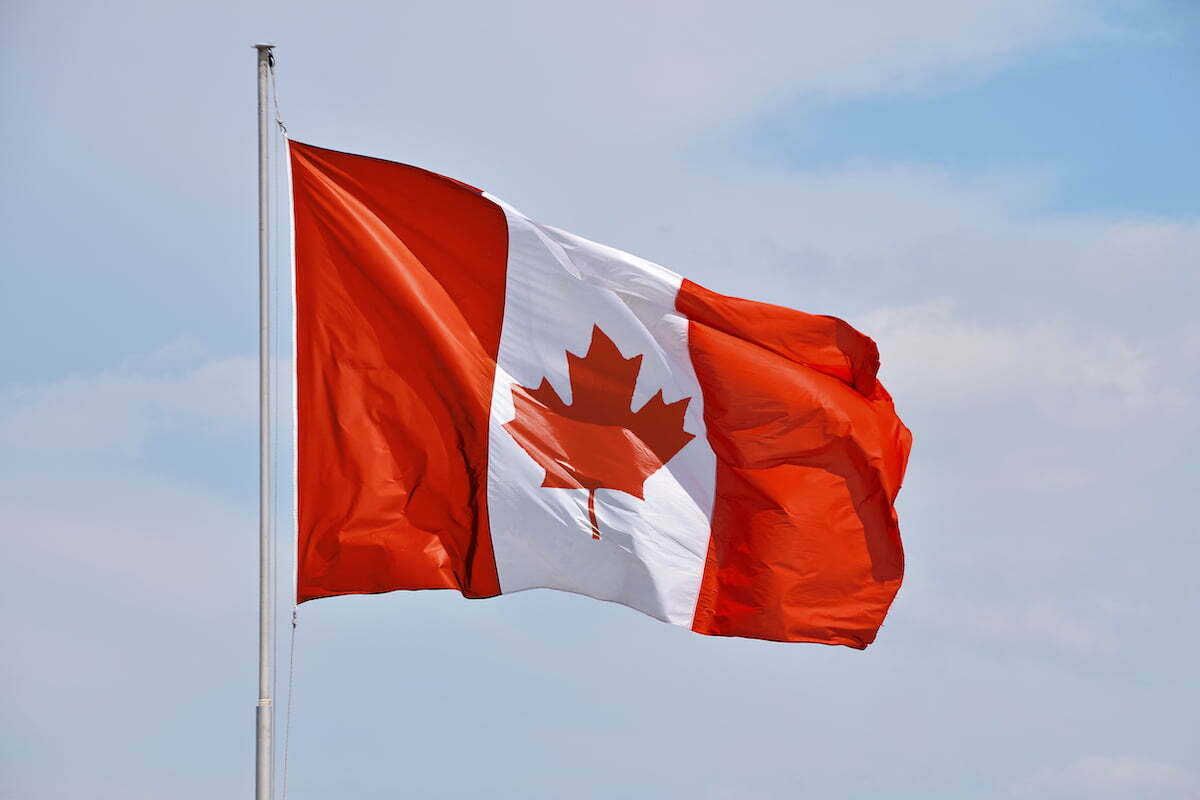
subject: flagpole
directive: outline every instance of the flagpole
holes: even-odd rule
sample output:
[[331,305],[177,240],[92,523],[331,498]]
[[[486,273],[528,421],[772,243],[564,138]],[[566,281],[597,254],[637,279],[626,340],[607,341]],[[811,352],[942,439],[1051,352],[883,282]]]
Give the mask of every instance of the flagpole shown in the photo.
[[269,195],[268,161],[270,128],[268,110],[268,86],[273,63],[272,44],[256,44],[257,55],[258,169],[259,349],[259,651],[258,701],[256,711],[256,763],[255,800],[273,800],[273,658],[274,654],[273,627],[273,551],[271,537],[270,393],[271,387],[269,363],[270,350]]

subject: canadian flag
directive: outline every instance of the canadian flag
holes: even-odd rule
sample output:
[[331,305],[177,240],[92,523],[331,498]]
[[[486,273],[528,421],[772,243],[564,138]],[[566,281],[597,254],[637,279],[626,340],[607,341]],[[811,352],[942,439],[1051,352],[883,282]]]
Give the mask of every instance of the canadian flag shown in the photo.
[[298,528],[297,598],[451,587],[472,598],[546,587],[613,601],[699,633],[866,647],[874,639],[902,579],[903,556],[894,506],[912,440],[877,377],[875,343],[839,319],[718,295],[644,259],[532,221],[505,203],[466,184],[410,166],[291,142],[294,205]]

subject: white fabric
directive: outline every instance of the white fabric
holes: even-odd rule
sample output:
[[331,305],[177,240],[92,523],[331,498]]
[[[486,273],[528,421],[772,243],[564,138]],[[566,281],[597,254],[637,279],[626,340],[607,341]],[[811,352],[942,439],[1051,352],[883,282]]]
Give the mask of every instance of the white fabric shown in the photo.
[[[702,397],[688,353],[686,320],[673,308],[681,278],[656,264],[531,221],[498,199],[490,197],[504,209],[509,227],[509,253],[504,317],[490,419],[488,478],[489,523],[501,589],[505,593],[541,587],[570,591],[627,605],[667,622],[690,627],[706,558],[714,493],[715,458],[704,432]],[[572,402],[566,354],[586,355],[595,324],[610,337],[625,358],[644,355],[631,409],[637,411],[661,388],[667,404],[688,396],[684,428],[695,437],[645,482],[644,501],[620,491],[601,489],[596,492],[596,510],[602,536],[593,540],[587,515],[587,490],[541,488],[545,472],[501,426],[513,419],[512,383],[534,388],[546,377],[566,403]]]

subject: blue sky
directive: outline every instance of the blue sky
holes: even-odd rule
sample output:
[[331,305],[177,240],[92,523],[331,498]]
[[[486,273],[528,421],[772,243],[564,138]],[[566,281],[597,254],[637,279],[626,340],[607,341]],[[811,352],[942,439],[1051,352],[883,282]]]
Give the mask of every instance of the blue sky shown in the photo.
[[1054,212],[1194,217],[1200,204],[1195,188],[1200,179],[1200,149],[1195,147],[1195,133],[1200,127],[1200,90],[1190,78],[1200,72],[1200,52],[1196,47],[1200,22],[1196,10],[1177,4],[1138,14],[1129,27],[1088,43],[1035,54],[982,79],[953,81],[937,90],[921,87],[889,94],[850,98],[802,97],[761,114],[743,132],[747,157],[798,170],[833,169],[861,162],[918,162],[967,171],[1043,170],[1053,181],[1054,189],[1045,210]]
[[[1173,800],[1199,797],[1194,564],[1200,553],[1192,510],[1200,432],[1197,101],[1200,24],[1194,3],[1087,0],[919,0],[897,3],[508,2],[449,7],[438,3],[216,3],[194,6],[120,0],[103,6],[58,1],[5,7],[0,31],[0,166],[0,319],[0,517],[8,578],[0,587],[7,657],[0,660],[0,796],[30,798],[216,797],[248,793],[252,775],[256,589],[254,41],[278,43],[281,112],[298,140],[420,164],[485,188],[540,220],[655,260],[715,290],[845,317],[880,343],[883,377],[917,440],[899,507],[908,560],[906,581],[876,644],[866,651],[697,637],[611,605],[544,591],[478,602],[434,592],[326,600],[301,607],[288,796],[830,798]],[[288,524],[287,482],[280,486],[280,526]]]
[[853,162],[921,162],[956,170],[1041,169],[1055,182],[1046,211],[1188,218],[1198,211],[1195,187],[1200,179],[1200,151],[1194,147],[1196,130],[1200,130],[1200,90],[1190,78],[1200,71],[1200,54],[1195,46],[1200,24],[1195,12],[1178,5],[1141,15],[1135,28],[1113,33],[1097,42],[1034,55],[983,79],[954,81],[940,90],[918,88],[884,96],[844,98],[801,98],[753,119],[744,133],[747,156],[792,169],[837,169]]

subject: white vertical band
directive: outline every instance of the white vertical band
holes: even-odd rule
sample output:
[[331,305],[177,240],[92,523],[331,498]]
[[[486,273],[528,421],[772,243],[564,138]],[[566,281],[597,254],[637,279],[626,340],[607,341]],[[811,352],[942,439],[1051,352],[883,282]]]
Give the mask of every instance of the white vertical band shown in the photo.
[[[541,587],[570,591],[627,605],[664,621],[690,627],[706,559],[714,492],[715,458],[705,434],[702,395],[689,357],[687,320],[674,309],[681,277],[646,260],[534,222],[502,202],[490,197],[504,209],[509,227],[509,253],[503,325],[489,426],[488,501],[492,544],[503,593]],[[643,356],[631,407],[636,412],[660,390],[667,404],[689,397],[683,429],[695,437],[644,483],[644,500],[621,491],[601,489],[596,492],[596,512],[604,536],[597,541],[590,536],[586,490],[541,487],[545,473],[502,426],[514,418],[513,384],[535,388],[546,378],[565,402],[573,402],[566,353],[586,354],[596,325],[615,343],[623,357]]]

